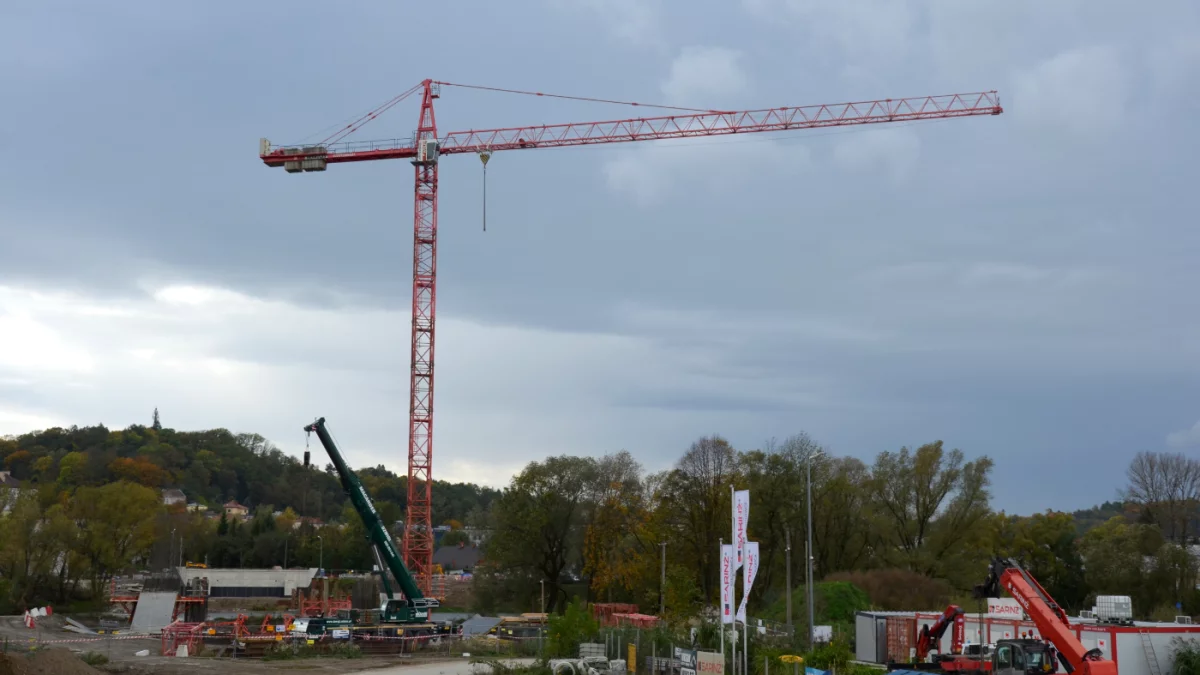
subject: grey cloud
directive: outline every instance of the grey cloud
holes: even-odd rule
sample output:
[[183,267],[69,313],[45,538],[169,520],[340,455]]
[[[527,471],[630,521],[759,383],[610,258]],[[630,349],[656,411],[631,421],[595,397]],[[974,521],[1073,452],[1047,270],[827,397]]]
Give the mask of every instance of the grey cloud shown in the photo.
[[1188,429],[1172,432],[1167,435],[1166,442],[1169,447],[1178,449],[1181,448],[1190,448],[1200,446],[1200,422],[1197,423]]
[[[1193,192],[1196,136],[1186,96],[1200,80],[1189,38],[1200,26],[1196,3],[1169,0],[1155,12],[1116,12],[1116,3],[893,3],[895,14],[872,14],[855,4],[757,1],[757,12],[734,12],[709,26],[661,6],[621,27],[620,2],[567,7],[513,24],[511,9],[481,8],[475,22],[435,9],[423,22],[460,27],[440,45],[435,72],[395,61],[390,27],[413,17],[397,8],[330,17],[315,3],[273,6],[176,10],[93,10],[84,20],[34,12],[21,23],[25,35],[61,29],[88,53],[56,52],[29,69],[0,68],[0,85],[12,93],[6,163],[0,166],[0,282],[81,289],[123,298],[144,298],[146,280],[215,284],[332,311],[368,305],[398,313],[379,327],[349,326],[340,353],[304,335],[304,325],[208,338],[225,354],[252,361],[396,372],[375,385],[381,410],[404,410],[411,269],[412,168],[404,162],[333,166],[324,174],[292,176],[261,166],[254,153],[260,135],[284,142],[341,121],[425,77],[644,101],[657,101],[683,46],[738,48],[754,85],[745,105],[757,107],[999,88],[1008,111],[999,117],[750,139],[673,151],[636,145],[497,155],[489,165],[489,232],[480,232],[480,167],[475,157],[450,157],[442,164],[439,301],[441,315],[495,327],[534,327],[580,338],[623,335],[676,357],[669,383],[604,382],[591,394],[639,420],[617,435],[585,437],[583,417],[567,417],[540,440],[560,434],[580,449],[646,443],[663,462],[713,425],[746,447],[805,428],[834,447],[859,455],[941,437],[969,452],[997,456],[998,505],[1022,508],[1034,495],[1067,508],[1109,498],[1080,487],[1045,497],[1059,482],[1047,467],[1113,487],[1122,477],[1088,456],[1118,465],[1126,452],[1163,445],[1165,434],[1193,418],[1197,323],[1188,310],[1199,237],[1182,196]],[[638,114],[623,108],[446,91],[437,103],[442,129],[621,117]],[[264,46],[262,25],[277,34],[301,34],[319,20],[329,34],[356,36],[333,50],[284,50]],[[410,135],[417,111],[407,102],[356,135],[362,139]],[[508,395],[526,397],[571,395],[562,382],[531,382]],[[1109,55],[1124,71],[1063,69],[1089,54]],[[36,58],[15,42],[0,43],[0,64]],[[487,422],[517,435],[534,422],[497,417]],[[730,394],[721,388],[748,379],[764,392]],[[624,42],[593,34],[599,19],[627,38]],[[438,392],[472,387],[466,373]],[[36,402],[33,392],[8,389],[3,395]],[[729,43],[729,36],[750,34],[754,44]],[[694,18],[719,5],[687,9]]]

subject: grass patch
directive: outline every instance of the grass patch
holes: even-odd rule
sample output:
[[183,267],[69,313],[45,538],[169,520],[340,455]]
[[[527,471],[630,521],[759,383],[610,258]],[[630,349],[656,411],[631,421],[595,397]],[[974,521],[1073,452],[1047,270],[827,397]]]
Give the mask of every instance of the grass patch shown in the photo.
[[80,654],[79,658],[85,663],[92,666],[98,666],[106,664],[109,662],[109,658],[105,655],[101,653],[88,651],[88,652]]
[[362,651],[358,646],[343,642],[310,645],[297,642],[290,643],[278,642],[268,647],[261,658],[265,661],[273,661],[315,658],[334,658],[353,659],[362,657]]
[[547,661],[538,661],[532,664],[516,664],[508,663],[496,658],[473,658],[468,662],[473,665],[477,664],[489,666],[493,675],[553,675]]
[[1200,642],[1195,639],[1186,640],[1177,637],[1172,642],[1174,660],[1171,669],[1171,675],[1200,675]]

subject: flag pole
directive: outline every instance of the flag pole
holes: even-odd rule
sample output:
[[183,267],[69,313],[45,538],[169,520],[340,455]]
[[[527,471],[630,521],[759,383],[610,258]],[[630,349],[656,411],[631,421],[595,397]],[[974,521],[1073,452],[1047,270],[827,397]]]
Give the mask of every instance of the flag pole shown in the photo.
[[736,634],[736,611],[738,606],[736,599],[736,573],[739,556],[737,536],[736,505],[735,488],[731,483],[730,487],[731,495],[731,522],[732,538],[731,545],[734,549],[733,571],[731,572],[730,587],[731,610],[732,614],[731,623],[733,630],[733,634],[731,638],[731,663],[733,675],[738,675],[738,666]]
[[724,663],[725,651],[725,638],[723,618],[723,610],[721,594],[724,578],[723,538],[719,538],[718,555],[718,573],[719,577],[718,588],[718,623],[720,647],[720,651],[722,658],[722,664]]

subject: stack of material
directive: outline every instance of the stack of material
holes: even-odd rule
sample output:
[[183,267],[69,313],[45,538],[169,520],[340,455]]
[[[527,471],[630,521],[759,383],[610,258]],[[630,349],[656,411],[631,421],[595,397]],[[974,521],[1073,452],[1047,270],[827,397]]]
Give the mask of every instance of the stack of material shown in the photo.
[[131,624],[131,629],[136,632],[153,632],[159,630],[172,622],[177,595],[174,591],[166,592],[143,591],[139,596]]

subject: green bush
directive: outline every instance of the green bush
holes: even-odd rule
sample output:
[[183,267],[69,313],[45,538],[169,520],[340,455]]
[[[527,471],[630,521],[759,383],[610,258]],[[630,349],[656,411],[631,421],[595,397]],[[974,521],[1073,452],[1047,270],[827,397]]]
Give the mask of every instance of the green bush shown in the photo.
[[1174,660],[1171,670],[1171,675],[1200,675],[1200,642],[1195,639],[1185,640],[1177,637],[1172,642]]
[[598,623],[589,610],[582,598],[576,597],[568,605],[562,614],[549,616],[546,630],[547,644],[547,655],[558,658],[570,658],[577,657],[580,643],[594,635],[599,629]]

